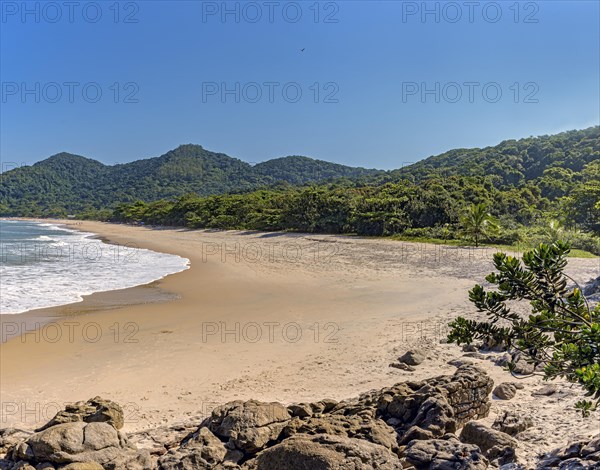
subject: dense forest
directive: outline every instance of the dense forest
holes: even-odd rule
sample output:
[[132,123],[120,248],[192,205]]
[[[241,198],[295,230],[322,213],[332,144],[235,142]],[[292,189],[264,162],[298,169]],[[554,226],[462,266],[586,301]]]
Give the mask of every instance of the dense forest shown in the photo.
[[0,177],[0,215],[20,216],[59,216],[69,214],[78,214],[95,209],[109,208],[120,202],[152,201],[164,198],[172,198],[192,193],[200,195],[206,195],[248,191],[272,185],[316,183],[342,177],[349,178],[373,177],[386,172],[351,167],[304,157],[293,156],[267,161],[253,166],[240,160],[221,153],[210,152],[198,145],[183,145],[161,156],[118,165],[109,166],[85,157],[64,153],[60,153],[33,165],[20,167],[3,173]]
[[32,166],[13,170],[2,175],[0,186],[0,215],[62,216],[71,212],[82,218],[93,218],[123,222],[225,229],[282,230],[385,236],[423,237],[447,240],[469,238],[467,215],[478,207],[480,219],[488,217],[497,229],[480,233],[487,241],[506,244],[543,241],[558,237],[569,238],[574,247],[600,254],[600,126],[583,130],[503,142],[496,146],[482,149],[457,149],[426,159],[408,167],[392,171],[366,170],[296,156],[273,160],[253,166],[225,155],[209,152],[198,146],[186,145],[157,158],[109,167],[82,157],[60,154]]

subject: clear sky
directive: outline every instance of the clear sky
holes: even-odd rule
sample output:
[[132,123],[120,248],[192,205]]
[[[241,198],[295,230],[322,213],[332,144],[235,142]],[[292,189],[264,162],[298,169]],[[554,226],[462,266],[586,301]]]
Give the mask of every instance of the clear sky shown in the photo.
[[111,164],[156,156],[185,143],[196,143],[252,163],[288,155],[304,155],[351,165],[392,169],[453,148],[494,145],[506,139],[553,133],[598,125],[600,109],[600,14],[598,1],[478,2],[343,1],[335,2],[216,2],[184,1],[14,2],[1,0],[1,86],[0,160],[29,164],[65,150]]

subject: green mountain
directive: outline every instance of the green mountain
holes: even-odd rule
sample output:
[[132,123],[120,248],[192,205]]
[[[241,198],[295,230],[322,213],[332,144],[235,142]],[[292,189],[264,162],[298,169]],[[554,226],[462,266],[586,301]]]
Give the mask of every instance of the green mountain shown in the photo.
[[[545,214],[570,214],[569,223],[598,229],[600,208],[600,126],[588,129],[502,142],[493,147],[452,150],[398,170],[386,171],[356,168],[300,156],[292,156],[270,160],[253,166],[241,160],[206,150],[198,145],[183,145],[159,157],[111,166],[80,156],[62,153],[30,166],[14,169],[0,175],[0,215],[63,216],[69,213],[91,213],[100,209],[114,209],[118,204],[142,201],[173,200],[192,193],[199,197],[223,194],[244,194],[261,189],[271,189],[268,196],[256,196],[267,212],[271,210],[270,200],[289,203],[288,189],[317,183],[328,197],[334,193],[344,198],[351,189],[355,195],[346,209],[357,220],[357,207],[369,206],[360,217],[390,218],[387,207],[391,204],[397,209],[414,215],[414,221],[409,226],[425,227],[456,220],[461,207],[469,203],[484,202],[493,206],[497,216],[511,217],[519,223],[527,224]],[[318,202],[310,198],[298,204],[294,218],[303,216],[302,211],[317,210]],[[440,210],[442,202],[453,210],[442,218],[432,216]],[[339,202],[331,202],[331,210],[342,208]],[[354,222],[347,221],[345,226],[352,227]],[[331,227],[331,222],[323,222],[324,226]],[[285,227],[287,222],[277,225]]]
[[72,213],[109,207],[117,203],[139,200],[149,201],[180,196],[190,193],[206,195],[246,191],[279,183],[299,184],[314,183],[345,177],[374,176],[385,173],[379,170],[368,170],[297,156],[276,159],[253,166],[238,159],[209,151],[198,145],[187,144],[179,147],[159,157],[135,161],[130,163],[108,166],[97,161],[76,155],[61,153],[30,166],[21,167],[4,173],[0,176],[0,215],[36,215]]
[[555,135],[547,135],[516,140],[507,140],[493,147],[466,149],[455,149],[436,156],[432,156],[403,169],[392,172],[392,177],[410,176],[419,182],[434,177],[446,177],[454,175],[469,176],[484,176],[497,187],[517,187],[531,181],[539,184],[544,197],[555,198],[565,195],[570,185],[579,178],[586,165],[600,159],[600,127],[596,126],[584,130],[563,132]]

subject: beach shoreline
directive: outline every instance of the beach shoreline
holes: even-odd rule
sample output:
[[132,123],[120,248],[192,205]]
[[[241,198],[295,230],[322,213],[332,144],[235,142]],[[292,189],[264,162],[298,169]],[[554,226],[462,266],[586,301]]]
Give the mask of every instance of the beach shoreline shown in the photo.
[[[86,301],[71,305],[66,317],[51,307],[52,327],[11,339],[0,346],[0,376],[2,427],[33,428],[49,420],[64,404],[100,396],[125,405],[125,431],[131,432],[207,415],[217,405],[240,398],[287,403],[318,400],[326,397],[339,400],[404,381],[451,373],[456,369],[447,362],[464,354],[457,346],[444,344],[448,323],[457,316],[474,313],[466,292],[493,269],[488,252],[456,248],[420,247],[404,242],[328,235],[215,231],[153,228],[94,222],[59,221],[70,227],[97,234],[113,243],[133,243],[139,247],[189,258],[190,268],[157,281],[152,287],[171,296],[163,302],[108,305],[83,312]],[[404,371],[388,366],[411,347],[426,348],[427,360],[414,371]],[[597,259],[570,259],[569,273],[583,283],[599,272]],[[510,374],[488,361],[476,361],[498,382],[511,380]],[[519,403],[495,403],[492,408],[498,412],[508,405],[534,411],[540,400],[525,396]],[[561,426],[586,433],[590,426],[574,417]],[[548,419],[560,404],[552,404],[539,418]],[[529,389],[540,385],[539,377],[523,380]],[[116,294],[109,290],[100,304]],[[547,437],[549,447],[560,437]]]

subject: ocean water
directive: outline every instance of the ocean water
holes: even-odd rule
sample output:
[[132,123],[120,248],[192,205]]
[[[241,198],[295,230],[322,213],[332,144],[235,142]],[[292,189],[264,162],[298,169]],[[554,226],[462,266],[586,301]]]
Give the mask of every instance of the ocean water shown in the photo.
[[99,292],[127,288],[145,284],[189,268],[189,260],[178,256],[156,252],[131,246],[104,243],[98,239],[92,238],[94,234],[70,230],[53,224],[24,221],[0,220],[0,314],[20,313],[28,310],[67,304],[83,300],[81,296]]

